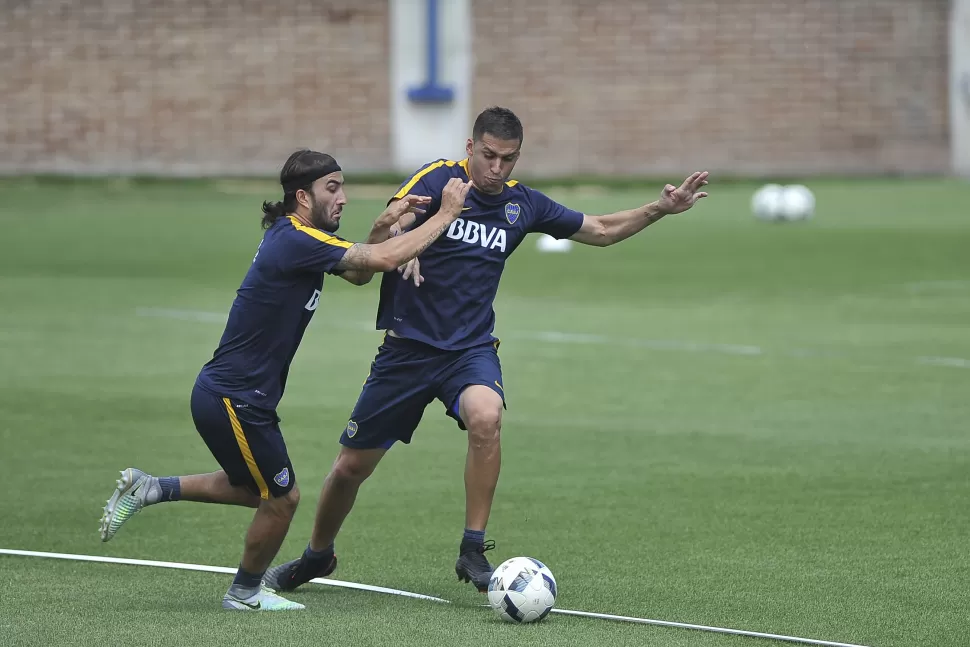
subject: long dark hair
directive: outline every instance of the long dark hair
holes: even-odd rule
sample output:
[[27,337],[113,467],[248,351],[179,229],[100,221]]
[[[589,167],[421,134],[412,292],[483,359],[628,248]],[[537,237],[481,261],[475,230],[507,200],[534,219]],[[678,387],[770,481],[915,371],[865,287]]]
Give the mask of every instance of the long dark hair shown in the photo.
[[297,205],[296,192],[301,189],[309,192],[313,179],[303,185],[293,186],[294,180],[298,180],[301,176],[314,175],[314,172],[337,168],[335,159],[331,155],[306,149],[301,149],[291,154],[284,164],[280,173],[280,184],[285,187],[283,199],[277,202],[270,202],[264,201],[262,207],[263,214],[261,224],[264,229],[268,229],[279,219],[295,211]]

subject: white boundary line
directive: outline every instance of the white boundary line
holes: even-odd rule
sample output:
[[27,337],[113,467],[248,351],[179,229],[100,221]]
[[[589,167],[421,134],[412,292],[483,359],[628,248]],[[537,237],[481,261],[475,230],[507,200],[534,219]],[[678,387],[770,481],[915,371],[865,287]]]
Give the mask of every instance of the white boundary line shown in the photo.
[[[615,615],[554,608],[551,612],[556,614],[667,627],[688,629],[820,646],[825,647],[867,647],[862,645],[804,638],[725,628]],[[57,553],[0,548],[0,554],[16,556],[49,558],[78,561],[167,568],[183,570],[231,574],[236,572],[236,568],[172,562],[88,555]],[[444,599],[401,590],[330,579],[316,578],[310,582],[325,585],[394,595],[443,603],[451,603]]]
[[[237,568],[182,563],[87,555],[71,554],[5,549],[0,548],[0,554],[104,563],[156,567],[184,570],[231,574],[236,574]],[[331,579],[315,578],[311,582],[330,586],[375,592],[438,602],[448,603],[448,601],[437,597],[388,588]]]
[[553,608],[552,613],[600,619],[668,627],[689,629],[767,639],[827,647],[867,647],[862,645],[827,641],[757,632],[666,621],[630,617]]

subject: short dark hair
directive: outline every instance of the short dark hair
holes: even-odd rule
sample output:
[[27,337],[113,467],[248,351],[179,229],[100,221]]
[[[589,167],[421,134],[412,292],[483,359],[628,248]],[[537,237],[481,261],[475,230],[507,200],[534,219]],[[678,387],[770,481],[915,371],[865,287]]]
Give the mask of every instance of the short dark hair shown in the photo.
[[[291,154],[282,167],[280,174],[280,184],[284,186],[291,184],[293,180],[311,172],[325,169],[336,165],[336,161],[331,155],[307,149],[300,149]],[[306,184],[284,191],[283,200],[276,202],[264,202],[262,207],[263,215],[261,224],[264,229],[271,227],[277,220],[296,209],[296,191],[302,189],[309,192],[311,181]]]
[[511,110],[502,107],[492,106],[481,112],[475,120],[473,128],[473,141],[480,141],[486,133],[503,140],[518,140],[521,145],[523,138],[523,128],[520,120]]

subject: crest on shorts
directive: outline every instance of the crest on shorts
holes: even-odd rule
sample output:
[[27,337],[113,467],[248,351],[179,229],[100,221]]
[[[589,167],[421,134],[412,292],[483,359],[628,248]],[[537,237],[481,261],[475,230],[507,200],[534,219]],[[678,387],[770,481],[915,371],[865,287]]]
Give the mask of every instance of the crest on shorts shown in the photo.
[[518,219],[520,215],[521,209],[519,204],[513,203],[507,203],[505,207],[505,215],[507,220],[510,224],[514,224]]
[[345,431],[348,437],[352,438],[356,434],[358,430],[358,426],[356,422],[351,419],[347,424]]
[[285,487],[289,485],[290,479],[290,475],[288,467],[284,467],[283,470],[274,476],[274,482],[281,487]]

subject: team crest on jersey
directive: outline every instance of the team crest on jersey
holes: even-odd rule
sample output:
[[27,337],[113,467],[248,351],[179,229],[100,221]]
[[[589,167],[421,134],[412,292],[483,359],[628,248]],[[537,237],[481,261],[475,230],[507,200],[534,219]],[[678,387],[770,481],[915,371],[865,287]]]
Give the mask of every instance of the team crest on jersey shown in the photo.
[[352,420],[347,423],[346,430],[347,435],[350,439],[354,437],[358,430],[358,426],[356,422]]
[[510,224],[515,224],[519,217],[521,210],[520,206],[515,203],[508,203],[505,207],[505,215],[507,219]]
[[290,479],[290,474],[288,470],[288,467],[284,467],[283,470],[274,476],[274,482],[281,487],[285,487],[289,485]]

